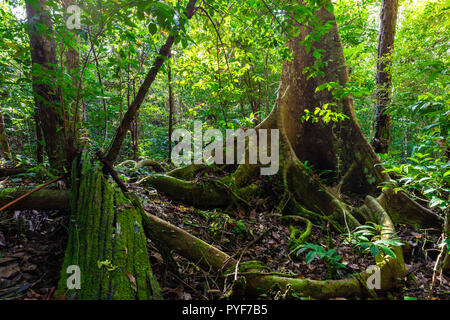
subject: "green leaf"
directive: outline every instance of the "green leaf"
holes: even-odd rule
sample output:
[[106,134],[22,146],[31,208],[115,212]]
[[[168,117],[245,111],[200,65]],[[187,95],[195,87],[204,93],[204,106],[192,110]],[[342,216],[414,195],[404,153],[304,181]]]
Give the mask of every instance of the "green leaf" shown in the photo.
[[157,25],[155,23],[151,23],[148,25],[148,29],[150,33],[150,34],[154,35],[157,31]]
[[308,264],[312,262],[317,256],[316,252],[314,251],[310,251],[305,258],[305,262]]
[[383,245],[379,245],[379,246],[384,252],[385,253],[390,256],[396,259],[397,258],[395,253],[388,247]]
[[379,254],[379,250],[378,246],[372,244],[370,247],[370,251],[373,257],[377,257]]

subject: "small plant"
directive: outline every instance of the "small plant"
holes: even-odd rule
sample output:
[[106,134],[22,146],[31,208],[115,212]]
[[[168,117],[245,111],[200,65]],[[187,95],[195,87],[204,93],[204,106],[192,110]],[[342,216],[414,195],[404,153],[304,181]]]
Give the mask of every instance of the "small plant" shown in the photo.
[[110,260],[107,260],[103,261],[97,261],[98,268],[101,269],[103,266],[109,272],[111,272],[117,269],[118,268],[117,266],[113,266]]
[[[391,173],[401,178],[398,180],[392,180],[382,185],[382,190],[391,189],[395,192],[404,191],[411,191],[414,198],[424,201],[432,208],[437,207],[444,211],[449,205],[448,196],[449,194],[448,183],[450,183],[450,164],[445,157],[440,157],[436,158],[430,153],[424,153],[416,152],[413,156],[407,158],[408,162],[397,166],[392,166],[384,172]],[[415,196],[414,191],[419,191],[420,197]]]
[[305,262],[308,264],[315,260],[315,259],[322,260],[327,264],[329,276],[333,278],[337,278],[337,269],[346,269],[346,266],[340,262],[343,256],[338,255],[336,249],[326,249],[320,245],[310,243],[306,243],[298,250],[297,254],[308,251],[309,250],[305,258]]
[[232,229],[231,231],[236,234],[244,236],[247,234],[248,230],[246,225],[245,224],[242,220],[236,220],[233,224],[233,222],[230,223],[232,227]]
[[336,123],[348,119],[348,116],[342,113],[332,111],[330,106],[335,106],[335,103],[331,103],[329,104],[325,104],[322,108],[316,107],[313,113],[307,109],[304,110],[304,114],[301,118],[301,122],[306,122],[310,120],[313,123],[324,122],[322,123],[327,124],[331,121]]
[[[396,259],[395,253],[388,247],[391,246],[398,247],[404,245],[398,238],[395,234],[391,233],[384,232],[385,226],[369,222],[369,224],[360,226],[356,228],[354,232],[346,234],[345,242],[356,248],[360,253],[364,253],[369,252],[375,258],[382,254],[386,254]],[[387,235],[391,236],[388,240],[383,237]]]

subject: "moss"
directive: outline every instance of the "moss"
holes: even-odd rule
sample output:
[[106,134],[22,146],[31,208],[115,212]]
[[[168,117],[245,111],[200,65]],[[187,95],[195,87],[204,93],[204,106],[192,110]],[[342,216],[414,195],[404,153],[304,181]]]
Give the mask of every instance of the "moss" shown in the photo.
[[[76,299],[138,299],[161,298],[160,289],[158,284],[152,273],[147,252],[147,243],[142,224],[140,208],[135,207],[129,199],[118,189],[112,187],[102,173],[100,168],[91,165],[90,161],[85,160],[82,166],[78,189],[73,187],[72,200],[71,224],[69,231],[69,241],[59,283],[58,293],[60,297],[68,297],[76,293]],[[70,291],[65,288],[67,276],[65,270],[69,264],[79,264],[81,271],[81,289],[76,291]],[[108,261],[112,268],[99,267],[98,263]],[[72,182],[78,182],[77,178],[73,178]]]
[[356,278],[352,278],[340,280],[319,280],[301,279],[282,277],[275,275],[256,274],[247,276],[246,275],[247,285],[247,294],[254,296],[259,296],[263,294],[273,293],[275,291],[290,292],[295,293],[299,296],[304,297],[311,297],[319,299],[326,299],[336,297],[346,297],[362,295],[364,289]]
[[175,199],[195,205],[206,207],[224,207],[231,203],[233,196],[229,189],[224,184],[217,181],[211,181],[193,182],[182,180],[166,175],[154,174],[156,175],[149,176],[145,181],[145,185],[153,187],[162,192]]
[[289,227],[290,233],[291,231],[289,243],[290,252],[291,254],[296,251],[299,250],[311,233],[312,229],[312,224],[308,219],[306,228],[303,232],[296,228],[291,225]]
[[[260,271],[265,270],[271,271],[269,267],[264,266],[260,261],[252,260],[250,261],[240,262],[238,268],[238,272],[240,273],[245,272],[249,270],[256,270]],[[237,267],[233,266],[229,268],[223,273],[226,275],[233,274],[236,272],[236,268]]]

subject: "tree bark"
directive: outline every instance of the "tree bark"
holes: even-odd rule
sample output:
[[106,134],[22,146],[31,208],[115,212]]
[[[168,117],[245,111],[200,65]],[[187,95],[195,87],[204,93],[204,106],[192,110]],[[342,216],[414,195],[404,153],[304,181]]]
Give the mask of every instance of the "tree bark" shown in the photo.
[[[56,170],[63,171],[66,166],[66,141],[63,132],[64,125],[58,93],[58,89],[51,84],[51,80],[55,74],[55,66],[57,62],[55,42],[51,35],[52,33],[52,23],[48,15],[47,10],[46,0],[40,0],[36,1],[26,1],[26,8],[28,24],[27,29],[29,35],[31,52],[31,59],[33,67],[33,77],[32,75],[34,99],[36,106],[39,111],[39,117],[45,141],[45,145],[50,164]],[[40,30],[40,26],[45,26],[45,30]]]
[[[171,163],[172,147],[172,142],[173,122],[174,105],[173,101],[172,82],[172,68],[169,64],[168,69],[168,94],[169,110],[169,114],[168,135],[169,143],[168,158],[168,162]],[[169,59],[171,57],[170,53],[169,55]]]
[[39,108],[38,110],[37,105],[34,109],[35,114],[34,115],[35,128],[36,136],[36,160],[38,164],[42,164],[43,163],[44,143],[41,124],[39,113]]
[[377,59],[376,90],[375,112],[374,129],[374,137],[372,141],[372,145],[376,153],[387,153],[388,151],[391,138],[390,127],[391,117],[388,113],[389,105],[391,101],[391,73],[392,55],[394,47],[394,42],[396,27],[398,7],[398,0],[383,0],[381,5],[380,22]]
[[4,122],[3,111],[0,110],[0,141],[2,154],[4,158],[4,159],[8,161],[12,159],[11,155],[11,151],[6,133],[6,131]]

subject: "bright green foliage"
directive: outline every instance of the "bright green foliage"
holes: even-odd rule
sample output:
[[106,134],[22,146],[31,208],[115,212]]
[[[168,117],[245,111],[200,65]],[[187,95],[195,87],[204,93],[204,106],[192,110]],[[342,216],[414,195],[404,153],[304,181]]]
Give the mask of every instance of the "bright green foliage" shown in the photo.
[[[78,138],[96,148],[106,149],[123,115],[133,100],[157,52],[169,34],[178,34],[170,60],[164,64],[139,111],[137,125],[138,155],[160,160],[168,158],[168,92],[167,65],[171,66],[175,106],[174,128],[192,129],[194,120],[203,121],[203,129],[217,128],[221,130],[255,126],[267,117],[276,100],[283,61],[293,57],[285,42],[299,32],[291,18],[300,23],[308,22],[314,30],[302,43],[317,59],[317,64],[303,71],[310,77],[320,77],[327,62],[322,60],[324,53],[313,45],[333,26],[319,22],[314,12],[324,1],[309,0],[299,7],[296,1],[252,1],[208,0],[197,2],[198,10],[188,23],[183,14],[187,1],[127,1],[79,1],[82,29],[69,30],[64,22],[67,16],[58,0],[48,1],[58,61],[54,72],[45,72],[37,67],[31,69],[29,40],[26,30],[25,0],[7,0],[0,3],[0,104],[5,117],[6,131],[16,160],[34,163],[37,143],[36,138],[31,75],[45,73],[44,80],[58,90],[65,107],[66,118],[71,124],[78,109]],[[388,171],[398,182],[380,187],[407,191],[423,204],[442,209],[448,207],[449,187],[448,151],[450,144],[448,135],[450,119],[449,98],[448,55],[449,35],[448,1],[434,0],[400,1],[399,18],[392,60],[392,102],[388,108],[392,116],[392,140],[389,154],[381,157]],[[372,138],[373,112],[380,1],[372,0],[338,0],[326,8],[335,13],[349,73],[349,82],[344,86],[330,82],[316,88],[315,95],[329,90],[337,100],[352,94],[358,121],[368,140]],[[347,119],[331,104],[305,106],[305,114],[298,115],[300,121],[309,121],[335,125]],[[74,48],[78,55],[78,67],[68,71],[65,54]],[[133,157],[132,135],[127,135],[121,155],[124,159]]]
[[[356,228],[353,232],[346,234],[345,241],[349,244],[356,248],[360,253],[365,253],[369,252],[374,258],[378,257],[380,255],[388,255],[396,259],[395,253],[388,247],[392,246],[396,247],[404,245],[398,240],[396,234],[388,233],[384,232],[384,226],[373,223],[368,223],[370,224],[360,226]],[[383,238],[388,235],[390,237],[389,239]]]
[[297,254],[304,252],[308,252],[305,258],[305,262],[308,264],[316,259],[323,260],[327,265],[329,269],[328,271],[332,278],[334,278],[337,276],[336,271],[338,269],[344,269],[347,267],[339,261],[342,261],[342,256],[338,255],[336,249],[326,249],[320,245],[315,244],[311,243],[306,243],[298,250]]

